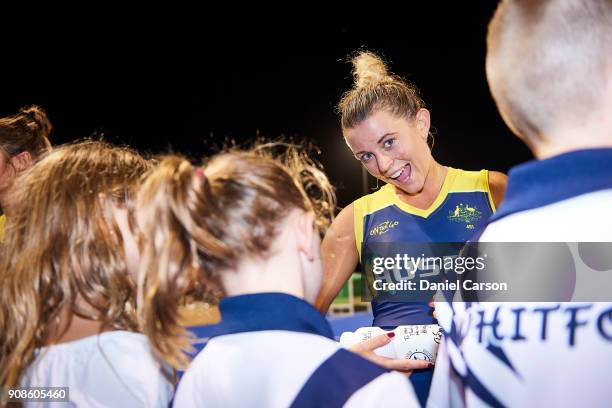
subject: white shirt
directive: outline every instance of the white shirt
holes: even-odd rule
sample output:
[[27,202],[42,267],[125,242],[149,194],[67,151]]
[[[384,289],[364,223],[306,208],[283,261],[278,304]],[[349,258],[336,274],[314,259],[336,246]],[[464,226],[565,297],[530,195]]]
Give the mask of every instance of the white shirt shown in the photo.
[[[469,305],[457,303],[440,303],[440,323],[448,333],[439,353],[428,407],[465,406],[581,406],[586,407],[609,406],[612,380],[612,302],[587,301],[590,294],[594,299],[599,285],[609,285],[612,271],[595,273],[585,278],[577,272],[573,300],[578,294],[584,302],[482,302]],[[571,249],[576,242],[612,242],[612,148],[574,152],[540,162],[529,163],[510,173],[506,201],[480,238],[480,242],[566,242]],[[572,253],[577,271],[584,262],[573,248]],[[590,287],[580,293],[580,278],[589,280]],[[599,280],[598,285],[592,285],[594,278]]]
[[[287,407],[291,405],[306,381],[322,363],[340,349],[339,344],[334,341],[318,335],[285,331],[261,331],[227,335],[212,339],[193,361],[179,384],[174,403],[174,407]],[[346,401],[345,407],[392,406],[402,407],[419,406],[407,378],[398,373],[385,373],[359,389]],[[340,379],[329,378],[330,382],[335,382],[341,387]]]
[[291,406],[402,407],[419,407],[418,402],[408,378],[398,373],[388,372],[380,367],[340,347],[339,343],[323,335],[330,327],[323,317],[310,305],[300,299],[285,294],[255,294],[226,298],[220,303],[222,319],[219,335],[212,338],[194,360],[179,383],[174,402],[174,407],[287,407]]
[[27,369],[22,381],[22,387],[69,387],[69,403],[48,402],[44,403],[29,403],[25,406],[39,407],[44,406],[52,408],[66,406],[89,407],[167,407],[172,398],[173,386],[162,372],[162,367],[152,354],[147,338],[141,334],[124,331],[111,331],[77,340],[45,347],[37,350],[35,359]]

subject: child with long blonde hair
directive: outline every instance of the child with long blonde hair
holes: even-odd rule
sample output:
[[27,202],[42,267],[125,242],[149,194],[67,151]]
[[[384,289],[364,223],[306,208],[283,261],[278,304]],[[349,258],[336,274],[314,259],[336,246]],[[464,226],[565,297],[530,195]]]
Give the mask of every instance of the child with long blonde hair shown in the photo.
[[174,156],[166,157],[157,169],[150,174],[139,191],[135,211],[141,242],[139,289],[139,317],[155,351],[175,367],[185,365],[189,339],[179,324],[178,306],[182,295],[195,285],[217,290],[221,295],[220,309],[222,321],[213,328],[214,335],[188,368],[176,391],[175,406],[329,406],[333,405],[360,406],[418,406],[412,388],[404,375],[391,372],[339,347],[326,320],[312,305],[317,296],[322,280],[320,233],[329,223],[334,207],[334,195],[327,178],[316,164],[291,149],[281,158],[273,158],[263,147],[249,151],[231,151],[214,156],[203,169],[191,165],[187,160]]
[[146,337],[138,333],[135,311],[136,286],[128,271],[129,241],[122,238],[121,230],[127,222],[125,203],[136,183],[152,165],[134,151],[92,141],[87,141],[57,148],[32,167],[19,181],[17,193],[20,205],[15,207],[8,221],[4,247],[0,263],[0,383],[4,388],[44,386],[69,387],[70,402],[79,406],[167,406],[172,396],[172,387],[163,368],[152,355]]

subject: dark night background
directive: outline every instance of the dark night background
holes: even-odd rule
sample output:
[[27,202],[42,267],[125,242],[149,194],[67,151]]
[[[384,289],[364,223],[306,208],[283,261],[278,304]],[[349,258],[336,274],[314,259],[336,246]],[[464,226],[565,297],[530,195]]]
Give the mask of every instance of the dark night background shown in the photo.
[[[230,138],[240,142],[253,139],[258,134],[267,137],[285,136],[309,139],[321,149],[320,159],[337,188],[341,207],[362,195],[361,168],[344,144],[334,108],[342,93],[351,86],[350,65],[343,60],[361,46],[384,55],[392,71],[411,80],[419,89],[431,113],[435,137],[434,157],[442,164],[468,169],[489,169],[507,172],[511,166],[531,158],[529,151],[507,129],[497,111],[486,84],[484,68],[486,26],[495,8],[496,2],[472,2],[450,8],[444,1],[433,1],[421,6],[411,5],[408,10],[364,9],[360,19],[346,17],[327,22],[293,11],[293,18],[242,23],[219,12],[156,9],[148,13],[112,13],[93,9],[65,26],[58,22],[50,23],[31,32],[26,25],[6,38],[0,71],[4,80],[0,102],[0,115],[12,114],[22,105],[35,103],[45,107],[54,125],[52,142],[58,144],[99,133],[112,142],[128,144],[143,151],[155,153],[171,150],[199,159]],[[294,23],[299,16],[306,22]]]

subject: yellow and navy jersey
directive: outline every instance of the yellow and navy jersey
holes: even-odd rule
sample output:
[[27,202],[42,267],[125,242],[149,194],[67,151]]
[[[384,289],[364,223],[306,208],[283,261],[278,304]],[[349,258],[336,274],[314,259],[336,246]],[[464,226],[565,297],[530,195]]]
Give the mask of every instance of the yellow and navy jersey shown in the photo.
[[[356,242],[360,260],[365,250],[372,253],[384,243],[466,242],[483,230],[489,217],[496,211],[489,187],[488,170],[466,171],[449,167],[440,192],[429,208],[420,209],[403,202],[395,191],[395,187],[389,184],[385,185],[376,192],[363,197],[354,202],[354,226]],[[411,324],[430,324],[434,322],[430,307],[426,303],[406,302],[372,301],[374,325],[384,327]]]

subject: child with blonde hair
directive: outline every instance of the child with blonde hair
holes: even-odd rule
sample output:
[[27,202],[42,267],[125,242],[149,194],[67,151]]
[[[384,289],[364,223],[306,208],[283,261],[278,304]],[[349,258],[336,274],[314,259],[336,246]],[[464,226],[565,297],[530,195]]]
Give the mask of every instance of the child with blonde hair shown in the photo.
[[313,306],[322,282],[320,233],[328,225],[334,206],[334,196],[327,178],[315,164],[291,149],[281,159],[273,157],[262,148],[249,151],[232,151],[215,156],[203,168],[193,167],[188,161],[176,156],[167,157],[148,177],[139,191],[135,211],[142,238],[139,286],[139,314],[154,349],[169,362],[179,366],[186,363],[185,351],[189,340],[178,323],[178,306],[181,296],[196,283],[221,293],[221,322],[213,328],[213,335],[188,368],[177,389],[175,405],[216,407],[249,406],[285,407],[290,406],[418,406],[412,388],[404,375],[390,372],[351,352],[343,349],[335,342],[328,322]]
[[127,221],[125,204],[134,186],[151,164],[134,151],[92,141],[87,141],[57,148],[36,164],[18,180],[17,199],[21,205],[15,207],[7,224],[7,232],[0,265],[0,384],[6,389],[18,387],[69,387],[69,402],[77,406],[108,407],[127,406],[166,407],[171,398],[173,387],[163,366],[152,356],[146,337],[138,333],[135,311],[136,285],[128,270],[126,249],[136,247],[122,237],[120,229],[125,229]]

